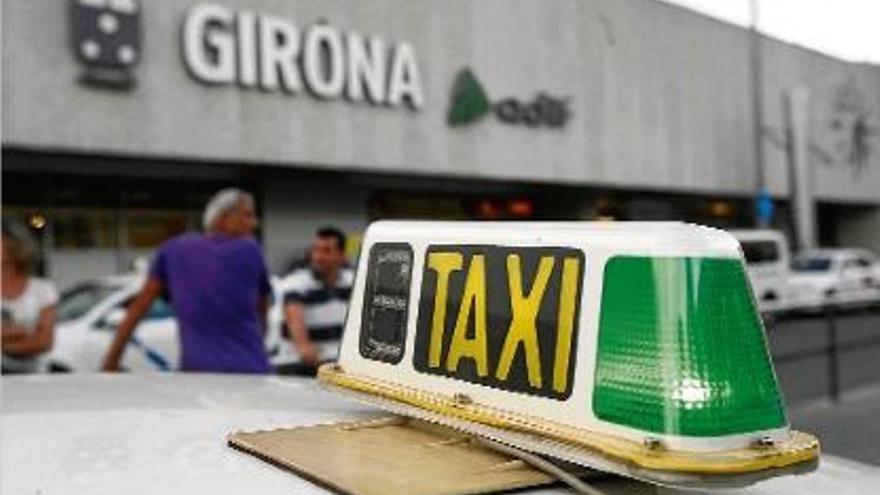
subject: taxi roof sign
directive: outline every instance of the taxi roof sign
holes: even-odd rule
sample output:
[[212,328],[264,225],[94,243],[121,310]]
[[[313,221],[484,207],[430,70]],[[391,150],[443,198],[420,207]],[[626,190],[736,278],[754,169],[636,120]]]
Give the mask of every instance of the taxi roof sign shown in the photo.
[[319,377],[324,384],[377,403],[389,410],[451,426],[551,456],[660,483],[698,485],[724,480],[722,484],[743,484],[785,471],[809,469],[819,457],[816,438],[790,430],[766,343],[766,337],[745,272],[739,243],[726,232],[701,226],[668,222],[381,222],[373,223],[366,232],[338,364],[322,368]]

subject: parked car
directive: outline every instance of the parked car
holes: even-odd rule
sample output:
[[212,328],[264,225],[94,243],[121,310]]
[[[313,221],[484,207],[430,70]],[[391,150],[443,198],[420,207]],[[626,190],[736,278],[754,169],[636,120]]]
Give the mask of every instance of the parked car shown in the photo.
[[789,285],[790,267],[789,247],[785,236],[779,231],[763,229],[761,230],[734,230],[730,232],[740,243],[746,263],[747,272],[760,310],[764,313],[777,312],[787,309],[789,303],[787,294]]
[[[112,340],[116,327],[124,319],[126,308],[143,284],[144,275],[128,274],[89,280],[76,285],[62,294],[59,303],[59,315],[54,346],[46,361],[48,372],[97,371]],[[179,349],[176,320],[172,308],[164,301],[157,299],[143,318],[128,346],[122,364],[128,371],[171,371],[177,367]],[[299,362],[299,355],[291,342],[285,337],[283,303],[283,289],[278,278],[271,279],[273,291],[273,302],[267,318],[266,348],[273,366],[293,364]],[[339,342],[321,342],[319,346],[319,355],[325,360],[335,358]]]
[[[62,293],[58,306],[58,322],[56,328],[54,346],[46,361],[49,371],[97,371],[114,336],[116,327],[125,316],[126,308],[143,285],[143,275],[130,274],[100,278],[80,283]],[[128,345],[122,364],[123,368],[131,371],[172,370],[178,363],[177,323],[171,307],[161,299],[157,299],[145,314]]]
[[828,248],[802,251],[793,259],[789,295],[792,307],[796,309],[818,309],[828,304],[845,307],[871,305],[880,303],[880,263],[872,253],[866,250],[851,248]]
[[[328,495],[338,492],[267,462],[256,462],[252,455],[230,449],[225,440],[231,431],[285,428],[344,421],[365,421],[377,418],[377,409],[320,390],[314,381],[295,378],[280,380],[271,377],[192,374],[130,374],[126,375],[74,375],[52,378],[29,376],[2,376],[3,400],[0,407],[3,430],[0,492],[12,494],[107,494],[145,495],[166,492],[219,495],[238,495],[242,493]],[[807,475],[782,477],[742,489],[721,491],[726,495],[871,494],[880,486],[880,468],[824,453],[818,470]],[[605,493],[661,493],[665,495],[692,495],[696,491],[661,488],[627,478],[603,477],[587,481]],[[570,495],[573,490],[560,485],[515,491],[523,495]],[[433,452],[446,453],[457,441],[425,445]],[[520,465],[498,464],[509,472],[524,472]],[[460,475],[473,478],[487,471],[473,470]],[[384,492],[395,493],[400,485],[389,485]],[[388,459],[401,464],[406,460]]]
[[[272,281],[273,293],[273,303],[270,309],[267,320],[268,329],[266,337],[266,348],[269,355],[271,364],[275,367],[281,366],[290,367],[300,364],[300,356],[295,346],[287,335],[284,308],[284,294],[287,290],[283,278],[273,277]],[[331,340],[314,342],[320,361],[327,361],[334,360],[338,357],[339,341]]]

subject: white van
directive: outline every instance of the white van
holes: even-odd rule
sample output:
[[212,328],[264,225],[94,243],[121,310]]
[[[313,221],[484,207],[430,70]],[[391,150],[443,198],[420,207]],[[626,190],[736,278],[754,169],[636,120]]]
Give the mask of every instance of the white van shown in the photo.
[[769,313],[781,311],[787,309],[789,305],[788,295],[789,279],[791,274],[789,245],[786,238],[780,231],[766,229],[756,230],[735,230],[729,231],[740,243],[755,297],[762,313]]

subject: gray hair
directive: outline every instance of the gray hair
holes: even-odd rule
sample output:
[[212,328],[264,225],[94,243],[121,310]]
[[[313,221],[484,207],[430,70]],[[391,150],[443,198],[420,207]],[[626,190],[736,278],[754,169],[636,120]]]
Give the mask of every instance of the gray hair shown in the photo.
[[4,219],[2,227],[2,235],[5,241],[9,242],[9,248],[15,264],[20,271],[26,274],[33,274],[39,259],[40,253],[39,246],[25,226],[17,221]]
[[225,188],[214,194],[205,207],[203,215],[203,226],[206,232],[212,230],[217,220],[234,208],[238,205],[240,201],[245,201],[252,205],[254,202],[253,196],[249,193],[237,188]]

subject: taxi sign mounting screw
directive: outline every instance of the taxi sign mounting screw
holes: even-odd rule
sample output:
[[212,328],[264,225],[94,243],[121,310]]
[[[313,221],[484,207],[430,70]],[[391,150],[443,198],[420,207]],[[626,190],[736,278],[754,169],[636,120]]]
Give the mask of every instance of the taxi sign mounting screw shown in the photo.
[[644,446],[650,450],[658,450],[662,448],[662,443],[659,438],[653,437],[646,437],[643,442]]
[[763,436],[756,440],[756,442],[757,446],[762,447],[773,447],[775,443],[775,442],[771,437],[767,436]]

